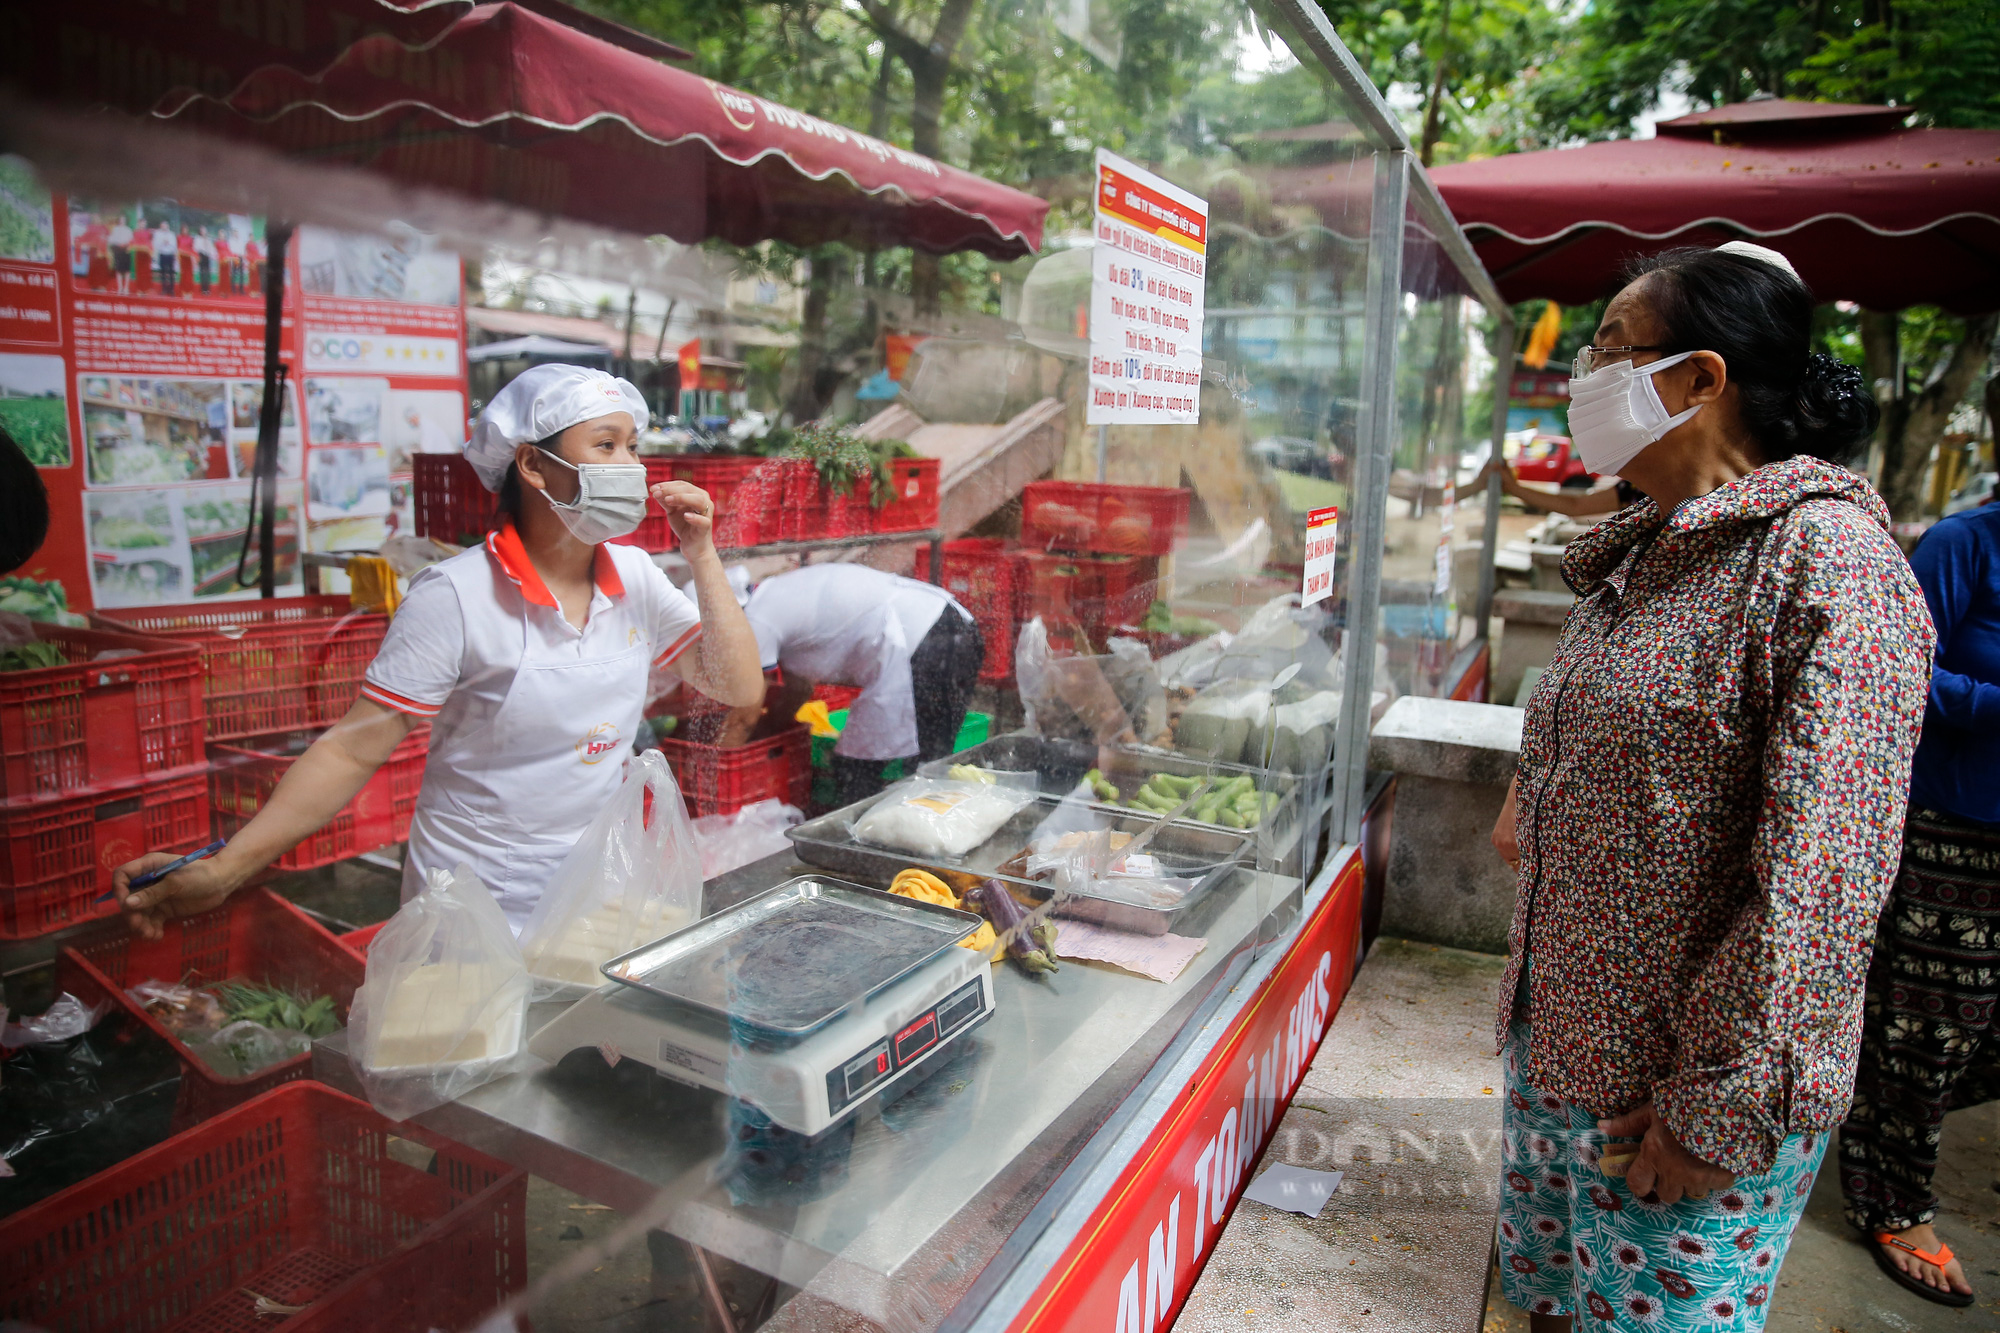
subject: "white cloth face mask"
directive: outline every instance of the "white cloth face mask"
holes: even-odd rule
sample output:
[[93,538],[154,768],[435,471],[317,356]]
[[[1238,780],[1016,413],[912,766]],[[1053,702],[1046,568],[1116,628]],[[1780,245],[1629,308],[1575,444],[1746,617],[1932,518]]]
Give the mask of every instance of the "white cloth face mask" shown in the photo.
[[1658,393],[1652,376],[1687,359],[1693,352],[1682,352],[1641,368],[1628,360],[1598,369],[1585,377],[1570,379],[1569,429],[1584,466],[1597,475],[1617,476],[1641,451],[1700,411],[1698,405],[1676,415],[1669,415]]
[[558,501],[545,490],[543,494],[574,538],[591,546],[632,533],[645,517],[648,498],[647,471],[643,464],[572,464],[544,449],[543,458],[569,468],[578,474],[578,495],[570,502]]

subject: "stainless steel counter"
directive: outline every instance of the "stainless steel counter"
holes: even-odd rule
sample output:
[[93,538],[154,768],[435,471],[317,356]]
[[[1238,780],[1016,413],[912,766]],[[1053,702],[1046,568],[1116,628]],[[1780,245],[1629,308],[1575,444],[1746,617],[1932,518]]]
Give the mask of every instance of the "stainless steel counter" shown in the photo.
[[[764,1168],[727,1152],[732,1133],[729,1099],[670,1080],[629,1060],[612,1069],[593,1048],[504,1078],[419,1118],[422,1124],[628,1214],[648,1214],[650,1224],[894,1328],[934,1326],[1211,990],[1241,971],[1260,921],[1298,892],[1299,881],[1243,870],[1182,928],[1211,942],[1173,984],[1163,984],[1102,966],[1067,961],[1055,976],[1031,980],[1009,964],[995,970],[997,1013],[922,1081],[890,1105],[872,1104],[813,1144],[765,1144]],[[720,878],[707,887],[710,912],[804,871],[786,852]],[[315,1047],[315,1077],[359,1096],[342,1033]],[[558,1004],[535,1006],[531,1031],[561,1011]]]

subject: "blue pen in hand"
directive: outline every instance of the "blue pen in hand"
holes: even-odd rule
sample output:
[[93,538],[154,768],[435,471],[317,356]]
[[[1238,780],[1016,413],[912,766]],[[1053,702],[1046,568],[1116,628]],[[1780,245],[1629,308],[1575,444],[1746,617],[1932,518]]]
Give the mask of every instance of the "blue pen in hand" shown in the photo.
[[[128,892],[133,892],[147,888],[193,863],[213,856],[225,848],[227,839],[218,839],[210,844],[187,854],[160,868],[142,874],[129,881]],[[112,897],[114,891],[108,891],[94,901],[101,902]]]

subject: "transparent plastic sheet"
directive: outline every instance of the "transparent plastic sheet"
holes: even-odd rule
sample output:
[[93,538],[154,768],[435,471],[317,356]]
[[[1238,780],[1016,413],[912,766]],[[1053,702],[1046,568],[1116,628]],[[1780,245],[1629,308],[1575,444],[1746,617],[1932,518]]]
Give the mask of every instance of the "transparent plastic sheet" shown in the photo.
[[385,1115],[399,1121],[454,1100],[512,1069],[521,1049],[530,985],[520,948],[497,902],[466,865],[453,872],[431,869],[425,890],[405,904],[381,930],[369,948],[366,975],[349,1011],[349,1051],[354,1070],[370,1102]]
[[735,813],[701,816],[692,821],[693,832],[699,849],[702,879],[712,879],[767,856],[786,851],[791,847],[784,830],[802,821],[803,815],[797,808],[772,798],[747,805]]
[[1060,651],[1052,645],[1049,629],[1040,616],[1023,625],[1015,648],[1015,671],[1026,729],[1039,735],[1104,743],[1128,733],[1137,740],[1151,740],[1166,731],[1166,702],[1159,676],[1144,643],[1128,638],[1112,637],[1105,654],[1079,654]]
[[19,1022],[0,1025],[0,1046],[9,1049],[33,1045],[55,1044],[73,1039],[90,1031],[111,1007],[108,1001],[89,1006],[65,991],[43,1014],[26,1018]]
[[522,932],[521,952],[539,998],[562,990],[601,985],[600,964],[699,919],[702,905],[702,853],[672,770],[661,751],[649,750],[632,759],[623,785],[586,830],[544,892]]

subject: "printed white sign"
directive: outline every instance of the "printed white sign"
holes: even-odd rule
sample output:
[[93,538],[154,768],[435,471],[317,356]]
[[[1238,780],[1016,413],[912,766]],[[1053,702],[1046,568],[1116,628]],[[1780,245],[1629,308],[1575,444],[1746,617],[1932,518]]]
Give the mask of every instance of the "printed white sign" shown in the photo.
[[1302,605],[1309,606],[1326,599],[1332,593],[1337,531],[1338,507],[1326,507],[1308,512],[1302,593]]
[[1096,154],[1096,206],[1090,318],[1090,392],[1086,412],[1086,424],[1198,424],[1199,417],[1208,208],[1205,201],[1101,148]]

